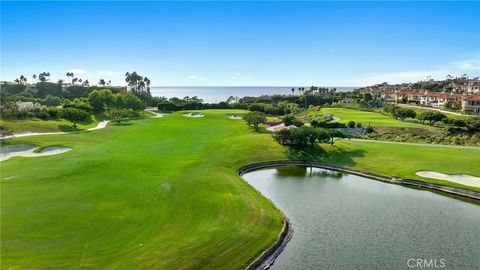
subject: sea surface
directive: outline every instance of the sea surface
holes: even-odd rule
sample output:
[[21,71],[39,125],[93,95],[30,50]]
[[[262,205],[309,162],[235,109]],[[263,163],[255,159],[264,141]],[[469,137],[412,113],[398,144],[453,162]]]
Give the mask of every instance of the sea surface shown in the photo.
[[[241,97],[248,96],[255,96],[279,94],[292,94],[291,90],[292,86],[266,87],[248,86],[250,87],[224,87],[212,86],[208,87],[204,86],[201,87],[197,86],[189,86],[181,87],[177,86],[175,87],[151,87],[151,92],[153,96],[170,98],[174,97],[183,98],[187,96],[190,97],[196,96],[204,100],[204,102],[211,103],[216,103],[221,101],[225,101],[231,96]],[[351,91],[358,87],[336,87],[338,92]],[[328,87],[329,88],[333,88],[336,86]],[[309,89],[309,87],[305,87],[305,89]],[[298,94],[296,90],[294,94]],[[296,89],[299,87],[293,87]]]
[[[368,179],[359,176],[315,168],[279,167],[279,168],[256,171],[245,174],[243,178],[278,206],[290,220],[293,228],[293,237],[270,269],[474,269],[480,269],[480,205],[424,190],[419,190]],[[424,267],[415,265],[418,259]]]

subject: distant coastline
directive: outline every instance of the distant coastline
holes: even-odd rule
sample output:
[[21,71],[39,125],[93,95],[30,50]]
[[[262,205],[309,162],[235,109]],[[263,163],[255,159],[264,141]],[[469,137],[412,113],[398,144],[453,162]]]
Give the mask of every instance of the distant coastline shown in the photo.
[[[196,96],[204,100],[204,102],[211,103],[216,103],[221,101],[225,101],[228,97],[233,96],[241,97],[248,96],[255,96],[279,94],[292,94],[291,89],[293,88],[297,89],[299,86],[154,86],[150,88],[153,96],[165,97],[169,98],[174,97],[182,98],[186,96],[193,97],[191,96]],[[342,92],[351,91],[359,87],[326,86],[324,86],[330,88],[336,88],[338,92]],[[310,86],[302,86],[307,88]]]

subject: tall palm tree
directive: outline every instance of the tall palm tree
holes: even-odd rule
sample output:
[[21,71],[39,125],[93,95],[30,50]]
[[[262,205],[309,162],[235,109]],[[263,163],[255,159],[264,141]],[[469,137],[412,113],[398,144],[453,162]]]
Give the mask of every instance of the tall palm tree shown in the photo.
[[106,83],[104,79],[100,79],[99,81],[99,85],[104,86],[105,86]]
[[33,74],[32,77],[34,80],[36,84],[37,75],[35,74]]
[[292,96],[294,94],[295,90],[295,88],[291,88]]

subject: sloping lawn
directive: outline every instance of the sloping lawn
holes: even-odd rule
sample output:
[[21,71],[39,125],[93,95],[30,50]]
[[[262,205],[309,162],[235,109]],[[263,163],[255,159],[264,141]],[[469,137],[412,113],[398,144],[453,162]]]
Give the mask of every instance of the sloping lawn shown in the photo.
[[30,118],[23,120],[6,120],[4,119],[0,120],[0,125],[15,133],[36,132],[50,132],[71,131],[87,129],[93,127],[95,127],[98,121],[96,116],[92,116],[92,119],[78,123],[77,124],[77,129],[73,128],[73,124],[68,121],[63,119],[49,120],[44,120],[37,118]]
[[275,241],[282,226],[282,216],[269,202],[236,175],[236,169],[249,163],[290,158],[295,159],[313,159],[384,174],[446,184],[450,182],[422,179],[414,174],[416,170],[434,170],[447,173],[466,173],[479,176],[480,151],[475,150],[392,145],[347,141],[338,141],[334,146],[322,145],[313,152],[290,151],[278,145],[269,134],[255,134],[241,121],[226,118],[226,113],[242,113],[243,111],[206,110],[202,118],[183,117],[181,112],[158,118],[129,121],[119,124],[110,124],[107,128],[88,133],[15,138],[7,143],[33,143],[40,146],[61,145],[74,149],[61,155],[36,158],[15,157],[1,163],[1,269],[242,269],[257,255]]
[[312,153],[308,153],[300,151],[289,151],[289,157],[293,159],[310,159],[381,174],[408,179],[413,179],[433,183],[458,187],[473,190],[480,191],[480,188],[465,186],[447,181],[424,178],[416,175],[415,172],[423,170],[429,170],[449,174],[467,174],[480,177],[480,149],[461,149],[438,147],[406,145],[341,140],[336,142],[333,146],[323,144]]
[[[356,123],[360,123],[364,126],[385,127],[403,127],[420,128],[431,129],[433,128],[428,126],[412,123],[404,122],[382,114],[374,112],[370,112],[357,110],[346,108],[322,108],[320,112],[322,114],[332,113],[334,117],[340,118],[340,123],[346,123],[350,121],[355,121]],[[309,112],[309,114],[314,114],[319,112]]]
[[187,118],[178,113],[160,118],[130,121],[120,125],[113,124],[104,129],[89,133],[19,138],[12,142],[26,142],[41,145],[60,145],[72,147],[72,151],[56,156],[37,158],[13,158],[1,163],[1,185],[2,225],[1,269],[207,269],[229,269],[242,268],[278,237],[283,221],[279,212],[266,200],[236,175],[236,169],[249,163],[284,158],[282,149],[267,135],[253,134],[243,122],[225,117],[226,111],[205,111],[206,116],[202,118]]

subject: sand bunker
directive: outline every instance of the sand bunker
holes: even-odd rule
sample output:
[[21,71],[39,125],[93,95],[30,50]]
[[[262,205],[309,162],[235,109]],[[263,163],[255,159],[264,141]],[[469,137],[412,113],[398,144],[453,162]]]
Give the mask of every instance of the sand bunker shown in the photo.
[[480,177],[473,176],[465,174],[445,174],[433,171],[417,171],[416,174],[417,175],[422,177],[448,181],[453,182],[464,185],[476,187],[480,187]]
[[146,112],[152,113],[155,115],[150,118],[158,118],[163,117],[164,113],[159,113],[157,108],[153,107],[150,107],[145,109]]
[[189,117],[193,117],[197,118],[200,117],[204,117],[204,114],[196,112],[192,113],[193,112],[187,112],[182,114],[184,115],[182,116]]
[[39,152],[33,152],[40,147],[30,144],[17,144],[15,145],[11,145],[0,147],[0,162],[16,156],[27,157],[37,157],[55,155],[64,153],[69,151],[73,149],[68,147],[58,146],[50,146],[45,148]]
[[228,118],[235,120],[240,120],[242,119],[242,115],[238,114],[236,115],[228,114],[227,117]]

